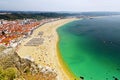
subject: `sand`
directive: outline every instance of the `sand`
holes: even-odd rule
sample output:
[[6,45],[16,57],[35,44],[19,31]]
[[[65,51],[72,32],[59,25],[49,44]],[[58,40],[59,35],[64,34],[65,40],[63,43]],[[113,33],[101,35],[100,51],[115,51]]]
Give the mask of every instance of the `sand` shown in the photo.
[[[39,64],[43,66],[48,66],[52,68],[56,71],[57,75],[57,80],[71,80],[71,79],[73,80],[73,77],[72,76],[67,74],[68,73],[62,65],[61,62],[62,60],[60,59],[60,55],[57,54],[59,54],[58,51],[57,44],[59,39],[56,31],[57,28],[65,24],[74,20],[77,20],[75,19],[62,19],[60,20],[48,23],[45,24],[41,26],[35,30],[34,30],[33,34],[29,37],[25,39],[24,40],[19,46],[17,50],[19,56],[23,58],[27,57],[31,57],[33,60],[34,61]],[[28,42],[34,38],[40,38],[44,39],[43,43],[38,45],[32,46],[28,45],[30,46],[27,46],[26,43],[30,43]],[[44,33],[39,35],[38,35],[39,33]]]

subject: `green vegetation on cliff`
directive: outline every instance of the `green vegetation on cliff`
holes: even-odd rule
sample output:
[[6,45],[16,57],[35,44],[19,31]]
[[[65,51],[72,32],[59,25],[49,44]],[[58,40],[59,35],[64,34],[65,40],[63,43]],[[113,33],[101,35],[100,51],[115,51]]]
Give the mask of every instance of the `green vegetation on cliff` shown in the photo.
[[54,70],[50,68],[48,69],[47,67],[36,64],[36,63],[24,58],[22,58],[15,52],[13,53],[5,53],[7,54],[1,53],[0,58],[0,67],[1,65],[0,70],[0,80],[56,80],[56,77],[57,75],[55,71],[52,71]]
[[3,69],[1,66],[0,69],[0,80],[12,80],[16,77],[17,71],[15,68],[11,68]]

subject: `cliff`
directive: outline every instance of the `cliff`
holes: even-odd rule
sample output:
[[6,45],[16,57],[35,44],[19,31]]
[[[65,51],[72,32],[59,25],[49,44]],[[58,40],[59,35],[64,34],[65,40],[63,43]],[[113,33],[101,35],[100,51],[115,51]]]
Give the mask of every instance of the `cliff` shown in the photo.
[[31,60],[21,58],[16,52],[12,52],[8,53],[1,53],[0,56],[0,67],[1,65],[0,72],[0,79],[3,80],[56,80],[56,77],[57,75],[55,71],[49,67],[42,66],[35,63],[36,62],[29,61]]

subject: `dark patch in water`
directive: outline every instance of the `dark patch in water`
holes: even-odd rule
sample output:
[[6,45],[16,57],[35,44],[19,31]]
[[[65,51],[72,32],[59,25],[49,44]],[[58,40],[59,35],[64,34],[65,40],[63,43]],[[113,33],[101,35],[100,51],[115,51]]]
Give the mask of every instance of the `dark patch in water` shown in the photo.
[[120,80],[114,76],[113,75],[114,80]]

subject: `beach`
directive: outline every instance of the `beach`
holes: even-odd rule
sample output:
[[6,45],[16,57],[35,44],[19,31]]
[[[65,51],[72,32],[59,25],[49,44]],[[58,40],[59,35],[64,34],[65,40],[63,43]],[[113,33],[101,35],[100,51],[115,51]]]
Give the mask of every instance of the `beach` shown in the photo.
[[57,74],[57,80],[70,80],[74,78],[70,75],[68,75],[68,73],[63,66],[61,62],[62,60],[60,59],[60,55],[58,55],[59,53],[57,44],[59,40],[56,30],[59,27],[69,22],[76,20],[76,19],[71,18],[73,19],[60,19],[60,20],[47,23],[39,27],[35,30],[34,30],[32,35],[23,40],[21,44],[18,47],[17,52],[20,57],[25,58],[29,58],[36,63],[41,65],[43,66],[47,66],[53,69]]

